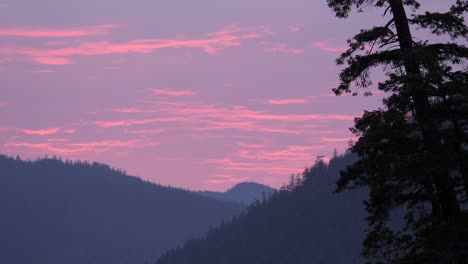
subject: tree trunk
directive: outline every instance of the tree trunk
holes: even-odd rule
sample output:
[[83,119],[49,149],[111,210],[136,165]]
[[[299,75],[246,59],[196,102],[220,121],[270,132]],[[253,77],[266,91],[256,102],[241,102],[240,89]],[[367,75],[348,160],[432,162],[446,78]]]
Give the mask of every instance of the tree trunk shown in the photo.
[[[414,104],[415,114],[416,121],[420,127],[422,134],[424,143],[432,153],[443,153],[444,149],[442,145],[440,136],[438,134],[438,128],[431,118],[430,113],[430,104],[426,90],[424,86],[419,62],[414,52],[414,46],[407,16],[402,0],[388,0],[394,19],[400,47],[402,52],[405,71],[410,80],[407,87]],[[445,153],[444,160],[436,161],[442,164],[443,170],[439,172],[434,172],[434,182],[441,207],[440,213],[437,217],[441,221],[447,221],[451,222],[455,220],[459,214],[460,210],[456,194],[450,180],[448,162],[448,153]],[[434,213],[439,210],[433,210]]]

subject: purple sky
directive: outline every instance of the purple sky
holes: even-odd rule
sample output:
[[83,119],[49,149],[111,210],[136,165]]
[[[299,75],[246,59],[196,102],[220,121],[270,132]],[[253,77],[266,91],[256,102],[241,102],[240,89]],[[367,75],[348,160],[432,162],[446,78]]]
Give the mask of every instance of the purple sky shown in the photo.
[[[330,89],[338,84],[339,67],[335,66],[335,59],[346,47],[345,40],[364,28],[385,23],[377,12],[341,20],[334,18],[325,1],[297,0],[238,0],[232,1],[194,0],[46,0],[38,1],[16,0],[0,0],[0,153],[31,158],[47,155],[58,155],[65,158],[104,162],[150,181],[193,189],[223,190],[241,181],[255,181],[279,187],[289,176],[312,164],[317,155],[330,155],[335,147],[341,153],[352,136],[348,130],[354,116],[360,115],[363,109],[373,109],[379,105],[379,97],[334,97]],[[431,7],[446,6],[443,1],[426,1]]]

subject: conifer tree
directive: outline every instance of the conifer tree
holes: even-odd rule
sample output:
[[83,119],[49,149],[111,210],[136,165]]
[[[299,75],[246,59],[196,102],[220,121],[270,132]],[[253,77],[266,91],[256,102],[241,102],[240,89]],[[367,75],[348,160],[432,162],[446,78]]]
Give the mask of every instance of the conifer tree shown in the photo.
[[[463,18],[468,10],[468,0],[453,0],[453,4],[447,11],[433,12],[421,12],[423,1],[413,0],[328,0],[328,4],[338,17],[345,18],[354,10],[367,13],[366,7],[373,6],[381,9],[387,21],[370,29],[363,30],[348,42],[350,48],[337,59],[337,63],[346,66],[340,75],[341,84],[333,91],[338,95],[349,93],[356,95],[362,90],[369,96],[372,83],[369,72],[377,67],[385,71],[387,79],[376,86],[388,95],[383,101],[384,107],[373,111],[366,111],[362,117],[356,119],[352,132],[361,138],[350,148],[360,159],[343,173],[338,183],[338,191],[366,185],[370,192],[367,207],[369,228],[363,251],[370,263],[468,263],[468,218],[467,214],[468,180],[468,77],[467,69],[468,49],[464,44],[468,39],[468,29]],[[405,211],[403,228],[390,228],[388,222],[397,215],[394,209]],[[418,39],[413,36],[415,29],[431,33],[429,39]]]

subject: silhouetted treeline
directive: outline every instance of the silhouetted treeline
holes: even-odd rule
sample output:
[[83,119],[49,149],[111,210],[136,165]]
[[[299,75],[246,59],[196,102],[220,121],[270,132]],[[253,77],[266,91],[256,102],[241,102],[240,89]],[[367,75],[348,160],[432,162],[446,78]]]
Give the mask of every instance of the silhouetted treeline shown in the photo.
[[41,159],[33,161],[24,161],[0,155],[0,263],[11,264],[35,263],[40,264],[90,264],[151,263],[163,252],[190,238],[204,234],[209,226],[218,224],[223,219],[229,219],[242,210],[240,205],[204,197],[198,194],[178,189],[164,187],[127,176],[123,171],[111,169],[108,165],[95,163],[63,161],[56,159]]
[[166,253],[158,260],[157,264],[288,264],[332,263],[336,264],[363,263],[360,252],[366,224],[364,220],[365,216],[363,201],[367,196],[367,191],[362,189],[343,193],[335,193],[336,181],[339,177],[339,172],[356,159],[350,155],[345,155],[331,159],[329,166],[319,159],[312,168],[306,168],[301,175],[291,177],[291,181],[266,201],[255,203],[245,212],[231,221],[209,231],[203,239],[191,239],[183,247],[174,249]]

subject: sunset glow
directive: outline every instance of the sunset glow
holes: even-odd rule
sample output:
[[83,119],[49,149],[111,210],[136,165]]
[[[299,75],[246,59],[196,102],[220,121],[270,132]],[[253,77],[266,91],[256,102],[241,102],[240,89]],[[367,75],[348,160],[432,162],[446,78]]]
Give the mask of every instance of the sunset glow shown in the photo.
[[23,1],[5,0],[0,3],[3,22],[0,28],[0,93],[0,153],[32,159],[39,157],[56,155],[66,159],[98,161],[126,170],[130,174],[158,183],[193,189],[224,190],[238,182],[253,181],[279,187],[288,180],[289,176],[312,164],[318,155],[330,156],[335,148],[342,153],[351,139],[356,140],[348,129],[363,110],[379,107],[379,97],[331,96],[331,89],[338,85],[339,67],[335,65],[335,58],[346,49],[346,40],[355,29],[367,24],[370,19],[341,21],[333,17],[325,1],[306,1],[282,2],[260,1],[256,4],[243,0],[215,6],[213,1],[185,1],[180,5],[165,1],[133,1],[131,6],[124,5],[129,1],[111,0],[82,2],[50,0],[27,3]]

